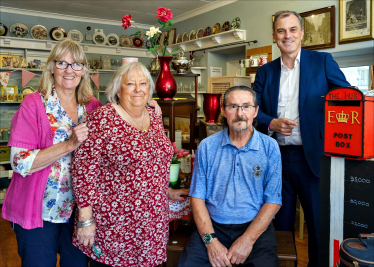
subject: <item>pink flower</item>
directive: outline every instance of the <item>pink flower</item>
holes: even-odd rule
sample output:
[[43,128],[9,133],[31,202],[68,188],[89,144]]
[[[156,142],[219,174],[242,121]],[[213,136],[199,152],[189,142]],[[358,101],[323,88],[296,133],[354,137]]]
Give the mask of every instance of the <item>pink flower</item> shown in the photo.
[[189,152],[183,152],[183,156],[188,156],[189,154]]
[[63,208],[64,206],[64,208],[68,206],[68,203],[64,202],[62,205]]
[[65,212],[65,217],[68,218],[70,218],[71,214],[71,211],[70,211],[66,213]]
[[60,182],[60,184],[64,184],[69,182],[68,181],[67,177],[63,177]]
[[60,190],[62,193],[65,193],[69,191],[69,187],[61,187]]
[[174,150],[174,154],[177,154],[178,152],[176,144],[176,142],[174,142],[172,143]]
[[183,155],[181,154],[177,154],[177,158],[179,158],[179,159],[183,157]]
[[167,21],[172,19],[173,18],[173,14],[171,13],[170,9],[168,9],[164,7],[159,7],[157,10],[157,15],[156,17],[160,19],[161,22],[165,22],[166,23]]
[[55,176],[58,177],[60,177],[60,173],[59,172],[55,172]]
[[131,14],[129,15],[125,15],[122,19],[122,26],[123,26],[125,30],[132,25],[131,24],[132,15]]

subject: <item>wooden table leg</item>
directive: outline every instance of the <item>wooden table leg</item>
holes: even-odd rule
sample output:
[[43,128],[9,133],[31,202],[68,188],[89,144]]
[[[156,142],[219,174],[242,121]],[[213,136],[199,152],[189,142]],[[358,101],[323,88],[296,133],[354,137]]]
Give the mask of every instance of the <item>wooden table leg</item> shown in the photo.
[[194,109],[195,111],[195,105],[191,105],[190,109],[190,144],[189,148],[191,153],[193,148],[194,150],[195,143],[195,139],[194,135],[195,129],[195,114]]
[[169,120],[169,128],[170,138],[171,142],[175,142],[175,113],[174,106],[172,106],[170,107]]

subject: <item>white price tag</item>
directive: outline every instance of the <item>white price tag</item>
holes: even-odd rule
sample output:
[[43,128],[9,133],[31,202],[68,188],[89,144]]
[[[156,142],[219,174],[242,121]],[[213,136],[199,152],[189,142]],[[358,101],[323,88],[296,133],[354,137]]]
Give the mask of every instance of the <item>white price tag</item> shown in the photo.
[[13,174],[13,170],[10,170],[8,173],[8,179],[11,179]]

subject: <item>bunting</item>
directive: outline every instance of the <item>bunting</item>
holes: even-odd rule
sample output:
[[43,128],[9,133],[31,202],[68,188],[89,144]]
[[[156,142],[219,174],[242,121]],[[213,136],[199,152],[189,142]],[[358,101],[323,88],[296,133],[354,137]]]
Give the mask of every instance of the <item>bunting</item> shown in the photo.
[[22,70],[22,88],[26,86],[28,83],[36,74],[23,69]]
[[95,85],[96,85],[96,86],[98,90],[100,86],[99,77],[99,73],[94,74],[90,75],[91,78]]
[[0,83],[3,87],[5,93],[6,92],[7,86],[9,80],[10,74],[12,72],[0,72]]

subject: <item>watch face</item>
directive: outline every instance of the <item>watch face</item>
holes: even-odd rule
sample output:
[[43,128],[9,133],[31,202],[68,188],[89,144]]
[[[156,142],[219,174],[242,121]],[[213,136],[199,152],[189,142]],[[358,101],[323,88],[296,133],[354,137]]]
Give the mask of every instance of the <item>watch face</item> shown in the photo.
[[202,238],[204,244],[208,244],[212,242],[213,239],[211,235],[209,234],[204,234],[204,236]]

